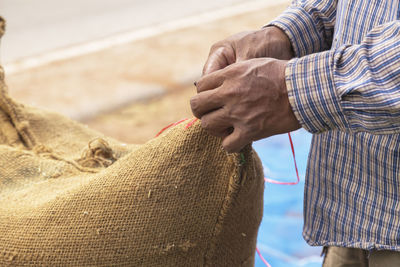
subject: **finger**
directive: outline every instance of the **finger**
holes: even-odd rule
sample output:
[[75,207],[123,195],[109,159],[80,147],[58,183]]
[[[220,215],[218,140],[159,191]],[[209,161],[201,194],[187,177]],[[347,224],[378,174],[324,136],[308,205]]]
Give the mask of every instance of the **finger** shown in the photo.
[[228,64],[225,57],[214,53],[210,55],[205,64],[203,68],[203,75],[206,75],[218,70],[225,68]]
[[221,108],[206,114],[201,117],[201,124],[203,128],[204,129],[209,133],[215,136],[220,137],[225,137],[229,135],[232,131],[232,125],[233,125],[229,120],[228,116],[227,116],[225,108]]
[[202,92],[191,98],[190,103],[193,115],[199,119],[203,117],[203,115],[210,112],[220,108],[223,106],[223,103],[220,96],[219,89],[215,89],[203,92]]
[[196,82],[196,84],[197,92],[200,93],[205,91],[214,89],[221,86],[222,85],[224,81],[223,70],[219,70],[203,76]]
[[209,74],[215,71],[222,69],[231,64],[235,62],[235,54],[232,47],[230,45],[229,47],[223,46],[225,47],[220,47],[214,50],[212,48],[212,50],[203,68],[203,75]]
[[229,153],[231,153],[240,152],[242,148],[244,148],[247,144],[251,143],[251,139],[246,135],[244,131],[239,128],[234,128],[233,132],[223,140],[222,145],[225,150]]

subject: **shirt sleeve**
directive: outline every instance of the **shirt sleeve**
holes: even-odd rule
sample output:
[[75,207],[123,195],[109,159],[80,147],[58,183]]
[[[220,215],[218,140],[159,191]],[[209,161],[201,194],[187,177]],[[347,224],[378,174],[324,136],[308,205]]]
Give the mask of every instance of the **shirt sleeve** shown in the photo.
[[332,50],[290,60],[287,66],[285,75],[290,103],[295,114],[301,125],[310,132],[319,133],[327,130],[338,129],[352,132],[365,131],[376,134],[391,134],[400,132],[400,20],[375,27],[359,45],[345,45]]
[[277,18],[264,26],[274,26],[278,27],[286,33],[292,45],[296,58],[330,49],[332,43],[332,39],[336,17],[336,12],[337,0],[299,0],[297,1],[293,1],[293,4]]

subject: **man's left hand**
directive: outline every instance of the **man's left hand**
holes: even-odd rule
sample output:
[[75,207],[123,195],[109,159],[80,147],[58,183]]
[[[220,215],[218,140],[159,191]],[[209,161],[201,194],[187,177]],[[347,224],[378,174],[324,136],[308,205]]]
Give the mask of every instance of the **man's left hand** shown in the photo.
[[227,152],[238,152],[246,145],[254,141],[274,135],[298,129],[300,125],[296,119],[289,103],[285,80],[285,68],[288,61],[268,58],[258,58],[232,64],[225,68],[203,76],[197,83],[197,90],[198,94],[191,99],[191,106],[193,114],[201,120],[202,127],[211,134],[224,138],[222,145]]

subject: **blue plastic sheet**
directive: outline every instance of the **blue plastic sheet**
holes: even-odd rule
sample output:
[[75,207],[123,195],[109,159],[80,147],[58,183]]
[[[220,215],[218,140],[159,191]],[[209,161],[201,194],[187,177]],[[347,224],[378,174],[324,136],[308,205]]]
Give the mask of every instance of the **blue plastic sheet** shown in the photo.
[[[302,236],[303,218],[303,199],[304,181],[307,159],[312,136],[304,130],[299,130],[291,133],[294,145],[300,178],[300,183],[297,185],[281,185],[266,183],[264,194],[264,216],[259,231],[257,246],[264,257],[272,267],[278,267],[303,266],[308,267],[321,266],[322,262],[321,253],[322,248],[309,246],[304,240]],[[253,145],[260,157],[264,166],[264,175],[268,178],[285,182],[292,182],[296,181],[296,174],[288,135],[284,134],[257,141]],[[266,266],[256,254],[256,267]]]

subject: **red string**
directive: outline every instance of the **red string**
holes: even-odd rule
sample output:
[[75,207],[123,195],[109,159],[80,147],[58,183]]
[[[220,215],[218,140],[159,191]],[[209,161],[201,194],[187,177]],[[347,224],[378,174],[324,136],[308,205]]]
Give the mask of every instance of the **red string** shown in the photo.
[[157,137],[161,134],[166,130],[171,127],[175,126],[187,120],[188,119],[183,119],[179,121],[178,121],[167,126],[160,130],[155,137]]
[[256,251],[260,258],[267,267],[271,267],[271,265],[266,261],[257,247],[256,246]]
[[299,174],[298,170],[295,156],[295,152],[293,142],[290,133],[288,133],[288,135],[290,143],[292,153],[293,157],[296,174],[297,178],[296,182],[282,182],[271,179],[264,177],[265,182],[282,185],[297,185],[299,182],[300,181]]
[[198,118],[196,118],[192,119],[186,126],[185,129],[187,129],[192,126],[192,125],[198,121]]
[[[161,134],[166,130],[183,122],[189,119],[186,118],[181,120],[180,120],[174,123],[168,125],[160,130],[155,137],[157,137]],[[195,118],[188,122],[188,123],[185,127],[185,129],[187,129],[197,122],[198,120],[198,118]]]
[[[264,177],[265,182],[282,185],[297,185],[299,182],[300,181],[298,169],[295,156],[295,152],[293,142],[290,133],[288,133],[292,154],[295,168],[297,178],[296,182],[282,182],[271,179]],[[265,260],[261,254],[261,253],[258,248],[256,248],[257,254],[258,254],[260,258],[267,267],[271,267],[271,265]]]

